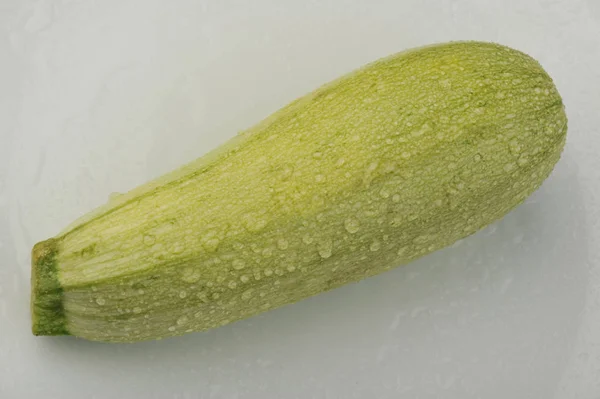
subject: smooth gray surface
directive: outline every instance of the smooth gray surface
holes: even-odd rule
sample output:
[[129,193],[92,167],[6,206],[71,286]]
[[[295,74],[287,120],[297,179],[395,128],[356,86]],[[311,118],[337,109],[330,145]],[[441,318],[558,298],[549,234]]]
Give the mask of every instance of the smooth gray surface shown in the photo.
[[[590,0],[327,1],[246,1],[68,0],[58,1],[0,0],[0,399],[44,397],[65,399],[144,398],[592,398],[600,398],[600,38],[600,1]],[[122,346],[96,344],[70,338],[33,338],[29,322],[29,256],[32,244],[55,234],[73,219],[105,201],[112,192],[122,192],[199,156],[299,96],[340,75],[377,58],[417,45],[460,39],[493,40],[522,50],[539,59],[555,80],[567,106],[570,124],[567,148],[552,177],[525,204],[499,222],[456,245],[389,273],[220,329],[164,341]]]

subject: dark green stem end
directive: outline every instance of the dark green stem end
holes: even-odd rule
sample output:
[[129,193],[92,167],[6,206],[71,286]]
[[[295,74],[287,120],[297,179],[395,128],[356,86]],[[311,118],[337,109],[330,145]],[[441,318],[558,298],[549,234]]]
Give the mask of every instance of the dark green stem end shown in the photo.
[[34,335],[67,335],[69,334],[66,328],[66,321],[63,304],[63,291],[59,282],[56,261],[56,256],[58,244],[57,239],[49,239],[35,245],[32,251],[31,296],[32,331]]

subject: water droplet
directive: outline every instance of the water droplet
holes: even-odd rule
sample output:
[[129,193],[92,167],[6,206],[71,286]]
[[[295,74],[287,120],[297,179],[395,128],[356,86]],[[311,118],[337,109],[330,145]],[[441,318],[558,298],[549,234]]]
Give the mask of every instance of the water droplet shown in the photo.
[[325,181],[325,176],[321,174],[317,174],[315,177],[315,181],[318,183],[321,183]]
[[273,249],[271,248],[266,248],[262,251],[262,255],[266,258],[268,258],[272,256],[273,254]]
[[437,199],[439,200],[434,201],[434,205],[438,207],[442,206],[443,205],[443,201],[441,199]]
[[176,323],[180,326],[185,325],[188,321],[188,317],[184,315],[178,318]]
[[287,180],[292,176],[294,171],[294,167],[291,165],[286,165],[282,168],[281,173],[281,177],[283,181]]
[[520,144],[517,140],[512,140],[510,143],[509,147],[510,151],[513,155],[517,155],[521,153],[522,149],[521,145]]
[[95,300],[98,305],[101,306],[105,305],[106,302],[105,299],[101,298],[98,298]]
[[518,159],[517,164],[522,167],[523,166],[525,166],[528,162],[528,158],[523,156]]
[[196,269],[192,267],[188,267],[183,270],[181,278],[184,282],[189,283],[193,283],[197,282],[200,278],[200,272]]
[[183,299],[187,297],[187,292],[183,290],[179,292],[179,296],[182,300]]
[[240,259],[235,259],[232,263],[232,265],[233,269],[237,270],[241,270],[245,268],[246,264],[245,261],[244,261]]
[[516,166],[514,163],[511,163],[507,164],[503,167],[504,171],[509,172],[513,170]]
[[276,275],[280,276],[284,275],[284,274],[283,270],[282,270],[278,268],[276,268],[274,272]]
[[336,166],[339,167],[343,166],[345,162],[345,159],[344,158],[340,158],[336,163]]
[[406,253],[408,249],[408,247],[406,246],[399,248],[397,252],[397,255],[400,256],[404,256]]
[[151,235],[145,235],[143,238],[143,243],[147,246],[151,246],[155,243],[156,239],[155,236]]
[[413,239],[413,243],[417,245],[421,245],[426,243],[430,241],[434,236],[425,235],[422,235],[418,236]]
[[140,314],[142,311],[143,310],[139,307],[134,307],[133,309],[133,313],[136,314]]
[[254,270],[253,271],[253,275],[255,279],[256,281],[257,279],[257,281],[261,279],[261,275],[260,270],[256,269]]
[[242,293],[241,298],[242,300],[246,301],[250,299],[251,299],[254,294],[254,289],[249,289]]
[[481,154],[478,153],[474,155],[474,160],[475,162],[479,162],[483,159],[482,158]]
[[204,292],[198,292],[195,296],[203,302],[207,302],[208,300],[207,294]]
[[273,273],[274,272],[270,269],[268,268],[264,270],[264,275],[268,277],[272,275]]
[[393,194],[392,201],[395,203],[399,203],[401,199],[400,195],[399,194],[395,194],[394,196]]
[[213,293],[212,295],[212,299],[216,300],[220,298],[220,294],[218,293]]
[[267,221],[263,219],[251,214],[247,214],[243,219],[244,221],[244,225],[248,231],[253,232],[258,232],[265,228],[267,224]]
[[293,265],[289,265],[288,264],[287,269],[290,272],[294,272],[296,269],[297,268]]
[[231,322],[230,321],[229,319],[223,319],[225,320],[221,320],[219,323],[219,326],[223,326]]
[[383,198],[388,198],[390,195],[390,193],[391,192],[387,191],[387,189],[383,188],[380,192],[380,196]]
[[220,241],[215,231],[208,231],[201,239],[201,244],[206,251],[211,252],[215,252],[217,249],[220,243]]
[[450,79],[444,79],[439,81],[441,87],[445,89],[450,89],[452,85]]
[[176,329],[176,327],[174,326],[170,326],[168,329],[169,331],[174,332]]
[[309,234],[305,234],[302,239],[303,242],[307,245],[308,245],[312,244],[314,240]]
[[317,249],[319,254],[323,259],[327,259],[332,256],[333,246],[333,241],[330,239],[324,239],[326,240],[319,241],[317,245]]
[[323,153],[319,151],[318,151],[314,153],[313,154],[313,158],[317,159],[321,159],[323,155]]
[[99,289],[95,286],[92,286],[91,288],[93,292],[95,292]]
[[426,133],[427,133],[432,130],[431,129],[430,125],[427,123],[425,123],[420,129],[412,131],[411,134],[412,137],[419,137]]
[[185,244],[181,242],[177,242],[171,247],[170,251],[174,254],[178,254],[182,253],[185,249]]
[[373,172],[378,168],[379,164],[378,160],[373,162],[371,162],[367,168],[367,174],[371,174]]
[[228,283],[228,287],[231,289],[235,289],[237,287],[237,283],[233,280]]
[[249,281],[249,277],[247,275],[243,275],[240,277],[240,281],[243,283],[247,283]]
[[411,153],[407,151],[405,151],[401,153],[401,157],[405,159],[407,159],[411,157]]
[[375,252],[379,251],[381,247],[381,243],[380,242],[376,240],[377,241],[373,241],[370,246],[370,251]]
[[351,234],[353,234],[357,233],[360,229],[360,223],[357,219],[351,218],[349,218],[345,220],[344,225],[345,229]]
[[277,245],[278,249],[282,250],[286,250],[289,246],[288,240],[281,238],[277,241]]

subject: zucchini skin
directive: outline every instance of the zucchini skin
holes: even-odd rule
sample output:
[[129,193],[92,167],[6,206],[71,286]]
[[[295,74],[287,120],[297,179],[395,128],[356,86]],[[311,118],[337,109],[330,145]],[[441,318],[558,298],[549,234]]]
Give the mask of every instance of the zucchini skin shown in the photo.
[[377,61],[336,80],[295,101],[211,153],[171,173],[135,189],[78,220],[54,238],[35,245],[32,256],[32,305],[33,333],[37,335],[71,335],[95,341],[132,342],[162,338],[221,326],[382,272],[454,243],[506,215],[540,186],[559,159],[566,140],[567,120],[561,97],[551,79],[538,62],[523,53],[497,44],[478,42],[455,42],[412,49]]

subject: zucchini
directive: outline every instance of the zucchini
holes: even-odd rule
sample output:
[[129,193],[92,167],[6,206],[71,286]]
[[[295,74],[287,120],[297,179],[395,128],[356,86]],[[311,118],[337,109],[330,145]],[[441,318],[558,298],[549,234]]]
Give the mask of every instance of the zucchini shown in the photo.
[[447,246],[501,218],[536,190],[551,172],[565,145],[567,121],[562,101],[550,77],[535,60],[518,51],[497,44],[478,42],[453,42],[414,49],[384,58],[342,77],[293,102],[209,154],[173,172],[115,198],[106,205],[81,218],[58,235],[34,246],[32,256],[32,315],[34,335],[71,335],[95,341],[130,342],[164,338],[221,326],[374,275]]

